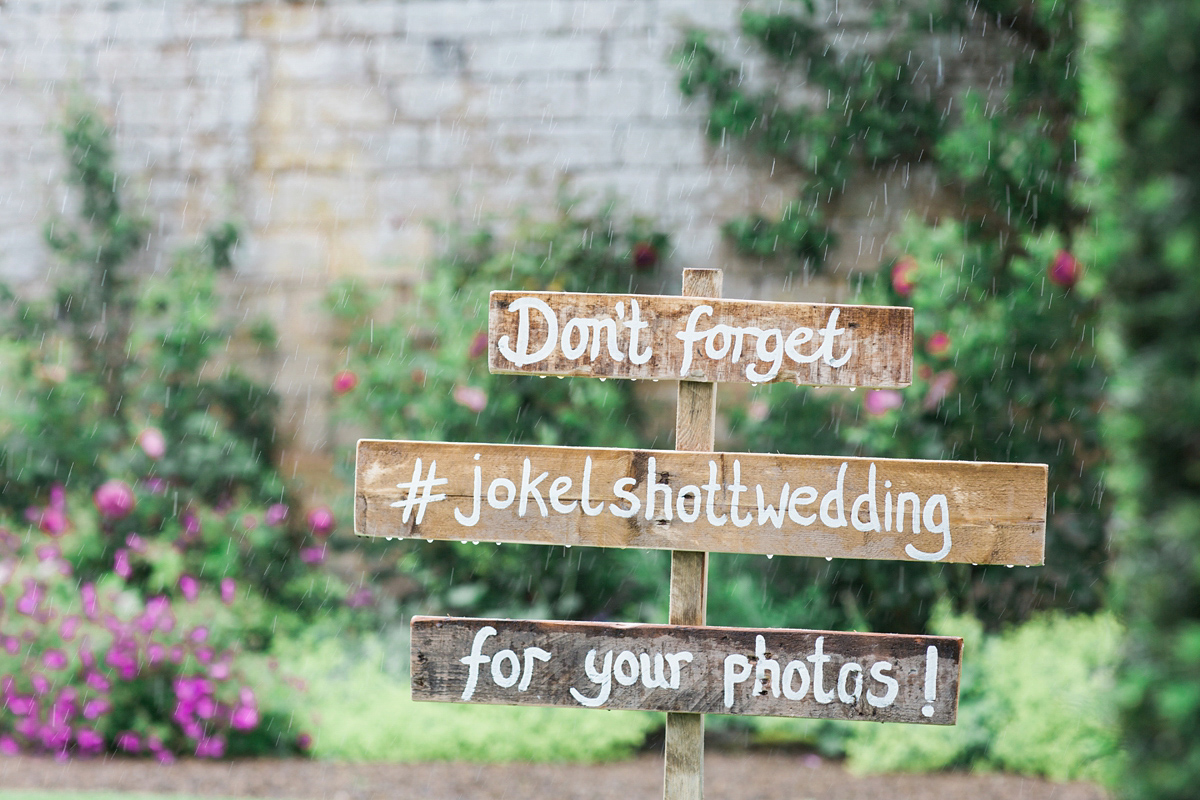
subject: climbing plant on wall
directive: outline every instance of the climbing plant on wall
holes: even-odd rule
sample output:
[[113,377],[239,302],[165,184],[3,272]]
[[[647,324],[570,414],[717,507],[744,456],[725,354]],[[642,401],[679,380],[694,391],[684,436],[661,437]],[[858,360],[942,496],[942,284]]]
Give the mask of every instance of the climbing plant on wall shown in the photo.
[[[805,1],[772,12],[744,11],[740,29],[775,77],[756,85],[708,32],[692,31],[677,52],[682,91],[709,104],[708,132],[716,140],[731,140],[798,171],[797,197],[775,218],[756,216],[728,221],[726,231],[739,252],[776,261],[783,270],[823,270],[836,237],[827,220],[847,186],[898,170],[933,176],[949,212],[936,219],[911,221],[890,243],[891,255],[860,285],[858,302],[913,305],[916,323],[915,382],[905,391],[820,392],[786,387],[764,390],[733,422],[735,431],[752,450],[1049,463],[1051,496],[1046,566],[1038,569],[860,562],[736,561],[716,565],[744,583],[755,570],[768,582],[818,587],[788,611],[814,625],[864,624],[879,629],[922,629],[937,597],[947,596],[991,625],[1020,620],[1039,608],[1095,609],[1101,601],[1105,542],[1097,415],[1105,377],[1094,355],[1095,307],[1075,240],[1086,213],[1073,202],[1077,145],[1072,130],[1080,111],[1076,3],[986,0],[978,3],[898,3],[879,8],[864,35],[847,36]],[[938,89],[929,72],[943,68],[933,54],[969,48],[991,47],[1010,77],[999,86]]]

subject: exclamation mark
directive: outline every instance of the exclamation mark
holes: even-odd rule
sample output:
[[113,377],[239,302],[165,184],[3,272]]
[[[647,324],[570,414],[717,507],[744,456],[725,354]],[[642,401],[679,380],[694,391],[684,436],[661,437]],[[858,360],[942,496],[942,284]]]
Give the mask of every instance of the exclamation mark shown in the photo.
[[926,657],[926,670],[924,694],[927,704],[922,707],[922,714],[926,717],[932,717],[935,710],[932,703],[936,698],[936,685],[938,654],[937,646],[931,645],[927,648]]

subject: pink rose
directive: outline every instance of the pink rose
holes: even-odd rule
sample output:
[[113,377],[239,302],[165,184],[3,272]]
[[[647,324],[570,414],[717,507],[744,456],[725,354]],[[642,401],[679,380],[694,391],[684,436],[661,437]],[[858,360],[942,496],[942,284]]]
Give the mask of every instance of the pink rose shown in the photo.
[[161,459],[165,455],[166,449],[166,441],[162,432],[158,428],[150,427],[141,431],[137,438],[137,443],[148,458],[156,461]]
[[906,255],[896,261],[891,272],[891,281],[894,290],[902,297],[908,297],[915,286],[915,276],[918,266],[916,261],[912,256]]
[[485,392],[478,388],[463,386],[457,386],[453,391],[452,395],[455,402],[476,413],[482,412],[486,407],[488,398]]
[[1059,250],[1049,267],[1048,274],[1049,280],[1056,285],[1069,289],[1073,287],[1081,276],[1082,264],[1069,252],[1065,250]]
[[330,534],[336,525],[336,521],[332,512],[327,506],[320,506],[310,511],[307,518],[309,527],[313,534],[317,536],[326,536]]
[[944,331],[937,331],[929,337],[926,348],[931,355],[940,356],[944,354],[950,349],[950,337]]
[[900,408],[903,404],[903,397],[899,391],[887,389],[870,390],[865,393],[863,402],[866,413],[876,416],[882,415],[893,409]]
[[348,370],[342,370],[335,374],[332,385],[333,391],[336,395],[343,395],[353,390],[358,384],[358,377],[355,372]]
[[132,489],[123,480],[111,479],[97,488],[93,496],[93,502],[102,516],[111,520],[121,519],[129,514],[135,506],[135,499]]

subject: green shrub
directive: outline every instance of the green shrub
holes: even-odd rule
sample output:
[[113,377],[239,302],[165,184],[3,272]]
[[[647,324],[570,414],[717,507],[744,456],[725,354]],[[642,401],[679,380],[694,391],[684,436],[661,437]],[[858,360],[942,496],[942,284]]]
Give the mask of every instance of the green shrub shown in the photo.
[[1093,2],[1091,31],[1099,56],[1094,62],[1087,97],[1095,115],[1088,142],[1098,218],[1097,237],[1108,291],[1106,353],[1114,368],[1104,434],[1114,454],[1109,479],[1116,501],[1112,606],[1128,627],[1119,691],[1124,746],[1128,754],[1120,792],[1123,797],[1168,800],[1196,797],[1200,782],[1200,338],[1200,174],[1198,110],[1200,106],[1200,11],[1193,2],[1146,3]]
[[[453,237],[448,251],[431,265],[415,299],[392,311],[385,298],[346,284],[335,293],[331,304],[347,329],[347,389],[334,410],[342,424],[370,438],[621,447],[644,446],[642,417],[631,382],[489,374],[486,353],[488,292],[503,289],[626,292],[654,268],[666,246],[665,238],[638,221],[622,226],[608,212],[592,219],[565,211],[555,222],[522,224],[509,241],[497,242],[488,232]],[[397,573],[417,578],[427,596],[421,608],[506,616],[662,618],[660,584],[667,572],[665,555],[654,552],[441,542],[405,542],[387,545],[388,556],[375,575],[381,580]]]
[[[1094,612],[1103,599],[1107,508],[1099,473],[1104,456],[1098,417],[1106,375],[1095,354],[1095,281],[1083,276],[1076,237],[1087,214],[1072,198],[1076,186],[1073,125],[1079,114],[1077,3],[989,0],[983,3],[890,4],[876,10],[877,44],[851,53],[839,51],[841,32],[819,23],[811,3],[785,4],[780,10],[743,12],[742,33],[786,80],[818,86],[838,103],[797,106],[783,89],[749,90],[709,34],[693,33],[678,54],[685,94],[708,98],[710,135],[760,149],[798,169],[800,198],[777,220],[737,221],[729,231],[738,247],[763,257],[772,256],[782,269],[820,270],[829,248],[821,213],[852,181],[882,181],[895,172],[921,169],[934,173],[951,202],[937,223],[912,220],[890,246],[895,254],[857,289],[856,302],[914,307],[914,381],[907,390],[845,391],[778,385],[757,390],[749,406],[732,414],[731,430],[746,450],[907,458],[1046,463],[1050,466],[1046,566],[1033,569],[839,560],[715,558],[714,584],[730,575],[746,594],[763,596],[768,610],[714,604],[713,623],[745,624],[759,616],[785,624],[914,632],[923,630],[939,597],[995,629],[1047,608]],[[913,84],[931,35],[956,34],[973,43],[980,30],[971,15],[982,15],[1013,36],[1013,80],[1006,92],[926,97]],[[770,586],[807,587],[799,599],[784,599]]]

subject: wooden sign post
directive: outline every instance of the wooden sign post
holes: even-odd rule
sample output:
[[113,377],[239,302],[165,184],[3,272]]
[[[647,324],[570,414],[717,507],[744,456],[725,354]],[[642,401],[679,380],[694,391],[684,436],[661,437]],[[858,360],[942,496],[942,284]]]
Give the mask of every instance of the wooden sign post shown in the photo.
[[356,455],[355,530],[360,536],[651,548],[671,550],[669,625],[645,625],[414,617],[412,624],[412,691],[416,700],[658,710],[667,712],[664,787],[666,800],[700,800],[703,795],[703,713],[720,713],[955,724],[962,643],[960,638],[705,627],[708,552],[725,552],[987,564],[1042,564],[1048,487],[1046,465],[713,452],[717,381],[901,388],[912,380],[912,309],[721,300],[720,270],[685,270],[681,297],[492,292],[489,314],[489,368],[494,372],[679,380],[675,451],[360,440]]
[[[701,713],[668,712],[666,720],[664,764],[664,799],[669,800],[699,800],[703,795],[704,722]],[[702,626],[706,623],[708,561],[707,551],[671,550],[669,621],[671,625]],[[714,450],[715,436],[716,386],[714,382],[680,380],[677,391],[676,450],[708,453]],[[682,292],[684,296],[719,298],[722,293],[722,276],[719,270],[684,270]]]

